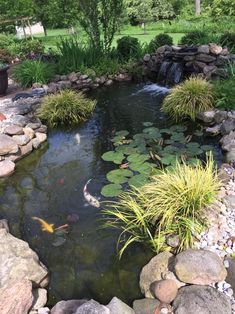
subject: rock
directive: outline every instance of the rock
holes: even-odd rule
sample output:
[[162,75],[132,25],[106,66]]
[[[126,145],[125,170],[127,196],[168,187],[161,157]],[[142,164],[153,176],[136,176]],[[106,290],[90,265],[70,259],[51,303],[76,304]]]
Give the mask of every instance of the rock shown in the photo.
[[42,308],[38,309],[38,313],[36,314],[49,314],[50,313],[50,309],[47,307]]
[[105,84],[103,85],[107,86],[111,86],[113,84],[113,80],[109,79],[105,82]]
[[6,127],[4,131],[5,134],[10,135],[21,135],[25,132],[23,132],[23,128],[17,125],[11,125],[7,127]]
[[11,285],[1,288],[0,291],[0,308],[1,314],[24,314],[28,313],[29,310],[32,305],[33,300],[32,289],[32,284],[29,280],[25,279],[22,279],[24,280],[14,282],[13,281]]
[[185,63],[186,62],[194,61],[195,60],[195,56],[185,56],[184,59]]
[[87,80],[89,78],[88,75],[82,75],[78,78],[81,80]]
[[72,81],[70,82],[75,83],[78,79],[78,77],[76,73],[74,72],[73,72],[69,74],[68,77],[69,81]]
[[6,120],[7,119],[5,115],[2,113],[0,113],[0,121]]
[[170,235],[172,236],[168,236],[166,240],[167,245],[171,246],[171,247],[175,248],[179,246],[180,239],[178,235]]
[[206,132],[211,135],[214,136],[219,135],[217,134],[221,134],[220,133],[221,124],[218,124],[213,127],[210,127],[206,128]]
[[232,132],[232,131],[227,135],[223,136],[220,140],[220,144],[221,144],[223,150],[225,151],[229,151],[234,148],[235,148],[235,132]]
[[62,80],[64,81],[59,81],[57,84],[57,86],[59,90],[66,89],[70,88],[72,86],[70,81],[68,80]]
[[217,69],[218,68],[214,65],[207,65],[203,68],[203,72],[206,78],[206,79],[210,79],[212,75],[212,74],[216,73]]
[[152,258],[148,264],[143,267],[140,274],[140,283],[139,281],[141,291],[145,296],[147,298],[153,298],[152,294],[150,290],[150,286],[152,282],[161,280],[162,279],[161,274],[169,270],[169,267],[173,267],[172,266],[174,259],[174,255],[168,252],[164,252],[159,254]]
[[156,50],[157,55],[158,54],[163,54],[164,53],[166,49],[165,50],[165,46],[162,46],[160,47]]
[[210,251],[204,250],[195,250],[189,249],[178,254],[175,259],[175,272],[179,280],[186,283],[201,285],[208,285],[222,281],[226,278],[227,272],[222,262],[222,261],[218,255]]
[[7,160],[2,160],[4,161],[0,161],[0,178],[8,176],[14,172],[15,168],[15,163],[13,161]]
[[198,61],[194,61],[193,64],[194,67],[199,68],[200,72],[201,71],[208,65],[204,62],[200,61],[196,60]]
[[145,62],[149,62],[151,58],[151,55],[150,54],[146,54],[143,59]]
[[9,153],[16,153],[18,150],[18,146],[14,140],[9,136],[5,134],[0,134],[0,156],[5,155]]
[[34,130],[28,127],[27,127],[23,128],[23,130],[24,134],[30,138],[30,140],[34,138],[35,135]]
[[226,282],[230,284],[233,290],[234,294],[235,294],[235,258],[233,257],[228,257],[227,260],[229,264],[229,267],[227,269],[228,275],[227,273]]
[[151,314],[155,313],[155,309],[160,305],[160,302],[159,301],[155,299],[146,298],[144,299],[135,300],[133,303],[133,307],[135,314]]
[[30,138],[26,135],[14,135],[13,137],[12,135],[12,138],[18,145],[22,146],[27,144],[30,140]]
[[8,233],[9,231],[8,221],[5,219],[1,219],[0,222],[0,229],[5,229]]
[[19,115],[14,115],[11,119],[13,124],[14,124],[24,127],[28,122],[29,124],[29,118],[27,116]]
[[210,45],[202,45],[198,47],[198,53],[207,54],[209,54],[210,51],[209,46]]
[[231,307],[230,300],[223,294],[214,288],[207,286],[203,286],[194,285],[190,286],[187,286],[180,289],[176,298],[173,303],[173,310],[175,314],[231,314]]
[[110,310],[105,306],[100,304],[97,302],[93,300],[91,300],[78,307],[78,308],[76,312],[73,314],[106,314],[110,314]]
[[47,135],[45,133],[41,133],[37,132],[35,134],[37,139],[38,139],[41,144],[47,140]]
[[35,130],[41,127],[41,123],[37,122],[33,123],[28,123],[26,126],[26,128],[30,128],[34,130]]
[[222,123],[221,128],[221,134],[224,135],[228,134],[232,131],[235,130],[235,120],[231,118],[230,118],[226,120]]
[[31,310],[38,310],[38,309],[43,307],[47,302],[47,290],[45,289],[40,288],[38,289],[33,289],[33,302]]
[[41,143],[38,138],[34,138],[32,141],[32,144],[34,149],[38,149],[41,145]]
[[131,81],[132,78],[131,77],[128,73],[122,73],[118,74],[116,77],[115,75],[115,80],[120,82],[125,81]]
[[226,111],[219,110],[215,112],[214,119],[216,123],[220,123],[227,118],[227,111]]
[[213,43],[209,44],[210,52],[213,54],[218,55],[222,52],[223,48],[222,47],[215,44],[211,44]]
[[110,311],[110,314],[135,314],[134,310],[127,305],[119,299],[117,297],[113,297],[113,298],[107,306],[107,307]]
[[0,288],[16,280],[21,280],[26,278],[32,281],[33,285],[38,287],[43,287],[47,286],[48,282],[48,272],[45,266],[40,262],[38,257],[36,253],[30,249],[28,243],[16,238],[9,233],[4,229],[0,229],[0,268],[1,272],[0,281]]
[[162,273],[162,278],[165,279],[167,279],[174,280],[178,288],[182,288],[181,287],[186,285],[186,284],[178,280],[173,272],[169,271],[165,272]]
[[74,314],[78,308],[82,305],[88,301],[86,300],[82,300],[83,299],[79,300],[75,300],[61,301],[56,304],[51,310],[51,314]]
[[48,84],[48,93],[56,93],[58,91],[58,87],[57,83],[52,82]]
[[35,83],[32,84],[32,89],[42,88],[42,84],[40,83],[35,82]]
[[235,148],[231,148],[230,151],[227,152],[225,156],[225,161],[228,163],[234,163],[235,161]]
[[175,281],[170,279],[165,279],[167,280],[162,280],[153,282],[150,287],[150,289],[154,297],[155,297],[161,302],[170,304],[175,298],[177,294],[178,290],[178,289],[177,285]]
[[215,111],[211,110],[213,111],[206,111],[198,114],[197,118],[207,124],[208,122],[209,124],[212,123],[214,121],[215,113]]
[[27,144],[23,146],[20,146],[20,157],[23,157],[29,154],[33,149],[33,145],[32,141],[34,140],[31,141]]
[[41,127],[37,129],[35,129],[35,132],[43,133],[47,133],[47,126],[45,125],[41,125]]
[[206,54],[201,53],[196,56],[196,60],[206,63],[208,63],[212,62],[216,60],[216,57]]

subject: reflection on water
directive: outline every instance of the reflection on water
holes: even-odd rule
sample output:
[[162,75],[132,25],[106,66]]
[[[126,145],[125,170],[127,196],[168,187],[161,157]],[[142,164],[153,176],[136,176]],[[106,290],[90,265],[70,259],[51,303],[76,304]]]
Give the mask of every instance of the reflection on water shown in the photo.
[[[119,84],[104,90],[99,90],[90,96],[98,98],[98,106],[95,113],[91,119],[79,127],[71,130],[54,130],[49,133],[48,143],[43,147],[18,163],[16,173],[9,178],[2,181],[0,188],[0,218],[8,218],[12,234],[29,242],[30,246],[39,254],[40,258],[49,269],[51,275],[49,295],[51,304],[61,299],[90,297],[104,303],[108,301],[115,295],[127,302],[139,297],[138,282],[139,269],[149,260],[152,254],[137,246],[129,250],[120,262],[116,258],[116,247],[117,233],[109,230],[99,230],[100,209],[94,208],[85,203],[82,192],[84,184],[92,177],[89,187],[90,194],[100,198],[100,191],[105,182],[105,176],[112,166],[101,160],[101,155],[111,148],[110,136],[113,129],[119,130],[126,129],[133,134],[142,130],[142,122],[150,121],[159,126],[164,126],[167,121],[160,111],[160,105],[164,94],[167,90],[160,91],[156,85],[150,85],[146,86],[130,84],[126,85]],[[79,216],[79,220],[71,224],[69,233],[65,237],[66,241],[61,247],[55,247],[51,244],[56,240],[55,235],[42,232],[39,224],[31,219],[32,216],[40,217],[56,226],[65,225],[70,214],[75,214]]]

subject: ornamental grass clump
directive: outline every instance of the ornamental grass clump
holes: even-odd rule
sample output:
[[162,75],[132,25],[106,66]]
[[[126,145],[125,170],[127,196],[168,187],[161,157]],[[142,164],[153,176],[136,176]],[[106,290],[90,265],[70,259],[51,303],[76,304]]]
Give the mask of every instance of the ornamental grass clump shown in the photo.
[[72,125],[87,120],[93,111],[96,105],[96,101],[86,98],[80,91],[79,93],[69,90],[63,90],[57,94],[44,97],[41,107],[39,110],[38,116],[48,124],[48,126],[53,127],[60,125]]
[[207,224],[206,213],[205,209],[214,201],[219,190],[220,184],[214,165],[213,159],[210,154],[205,165],[199,164],[193,167],[178,163],[173,169],[164,170],[158,175],[152,177],[151,183],[145,185],[139,188],[134,188],[121,194],[118,201],[107,202],[106,209],[102,212],[106,215],[105,227],[113,227],[121,230],[117,245],[120,258],[128,246],[134,242],[139,242],[149,246],[156,253],[168,248],[166,242],[167,237],[177,235],[179,238],[179,244],[176,250],[178,252],[193,246],[195,239],[202,231]]
[[198,113],[209,110],[213,108],[214,100],[214,96],[213,87],[210,83],[203,79],[199,77],[192,77],[184,82],[172,88],[170,92],[164,100],[162,108],[163,111],[171,116],[171,118],[177,121],[181,120],[186,117],[190,117],[194,121]]

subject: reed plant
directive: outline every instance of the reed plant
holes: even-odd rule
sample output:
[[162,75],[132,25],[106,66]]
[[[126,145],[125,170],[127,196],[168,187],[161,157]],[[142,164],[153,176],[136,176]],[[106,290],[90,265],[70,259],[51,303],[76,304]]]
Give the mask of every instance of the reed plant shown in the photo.
[[103,212],[106,218],[104,226],[119,229],[121,233],[118,239],[117,246],[120,258],[130,244],[137,242],[150,246],[153,251],[157,253],[167,248],[166,240],[167,236],[178,235],[180,240],[177,252],[184,250],[193,246],[195,239],[207,225],[206,209],[215,199],[220,187],[220,184],[211,154],[210,153],[204,166],[198,163],[195,167],[177,163],[172,170],[167,169],[152,177],[151,182],[139,188],[134,188],[121,194],[118,201],[107,202],[106,207]]

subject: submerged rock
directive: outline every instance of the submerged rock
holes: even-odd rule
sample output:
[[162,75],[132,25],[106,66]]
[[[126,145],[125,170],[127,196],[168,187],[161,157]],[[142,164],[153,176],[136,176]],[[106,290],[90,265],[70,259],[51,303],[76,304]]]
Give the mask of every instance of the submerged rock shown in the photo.
[[0,178],[8,176],[14,172],[15,168],[15,163],[13,161],[7,160],[2,160],[4,161],[0,161]]

